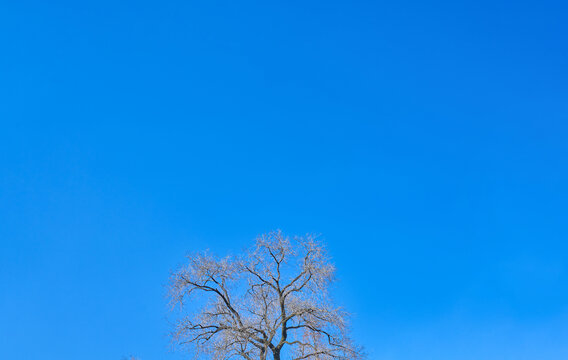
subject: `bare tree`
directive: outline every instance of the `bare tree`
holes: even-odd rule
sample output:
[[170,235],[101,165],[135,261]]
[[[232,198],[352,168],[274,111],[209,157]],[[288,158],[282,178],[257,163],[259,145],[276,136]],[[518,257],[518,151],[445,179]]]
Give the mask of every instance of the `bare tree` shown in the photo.
[[364,357],[361,349],[353,344],[348,335],[347,313],[333,305],[327,290],[334,279],[334,268],[322,244],[313,236],[288,238],[279,230],[258,237],[253,247],[242,256],[217,258],[206,252],[188,256],[189,263],[172,273],[168,289],[173,307],[179,305],[182,315],[176,323],[173,338],[175,343],[189,346],[197,355],[217,360],[233,359],[264,360],[270,355],[275,360],[286,358],[297,360],[331,360],[358,359]]

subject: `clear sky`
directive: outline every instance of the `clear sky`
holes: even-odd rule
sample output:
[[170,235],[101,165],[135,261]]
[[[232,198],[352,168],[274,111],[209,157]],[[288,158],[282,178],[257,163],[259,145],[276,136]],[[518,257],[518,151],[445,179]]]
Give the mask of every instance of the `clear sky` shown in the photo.
[[181,263],[186,252],[208,248],[218,253],[237,252],[258,234],[279,227],[289,234],[322,233],[339,271],[336,299],[354,313],[354,336],[375,360],[563,360],[568,358],[568,27],[565,1],[337,1],[244,1],[2,0],[0,10],[0,359],[111,360],[133,353],[143,360],[181,359],[180,354],[168,351],[168,319],[164,287],[171,269]]

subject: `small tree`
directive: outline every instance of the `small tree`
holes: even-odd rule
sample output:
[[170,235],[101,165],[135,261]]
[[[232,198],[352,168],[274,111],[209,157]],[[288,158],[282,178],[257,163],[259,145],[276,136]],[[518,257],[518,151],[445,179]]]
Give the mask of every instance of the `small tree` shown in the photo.
[[356,359],[363,357],[361,350],[349,340],[347,322],[348,314],[333,304],[328,294],[328,288],[334,280],[334,269],[323,246],[312,236],[289,238],[283,235],[281,231],[275,231],[258,237],[253,247],[242,256],[217,258],[207,253],[188,255],[189,263],[172,273],[168,289],[170,298],[173,306],[179,305],[184,315],[176,322],[173,338],[175,343],[190,346],[197,356],[201,354],[216,360],[235,359],[264,360],[270,355],[274,359],[289,358],[294,360],[311,359],[315,360]]

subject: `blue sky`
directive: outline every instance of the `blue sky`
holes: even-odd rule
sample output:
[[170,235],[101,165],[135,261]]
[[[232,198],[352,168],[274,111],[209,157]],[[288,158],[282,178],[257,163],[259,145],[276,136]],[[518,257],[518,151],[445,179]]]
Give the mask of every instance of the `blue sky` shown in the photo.
[[371,360],[515,360],[568,358],[568,185],[568,51],[567,5],[560,1],[228,1],[21,1],[0,1],[0,310],[0,359],[117,359],[132,353],[144,360],[184,358],[168,349],[168,319],[164,288],[170,270],[180,264],[187,252],[209,248],[217,253],[237,252],[260,233],[279,227],[289,234],[322,233],[338,268],[337,300],[354,313],[354,338],[366,347]]

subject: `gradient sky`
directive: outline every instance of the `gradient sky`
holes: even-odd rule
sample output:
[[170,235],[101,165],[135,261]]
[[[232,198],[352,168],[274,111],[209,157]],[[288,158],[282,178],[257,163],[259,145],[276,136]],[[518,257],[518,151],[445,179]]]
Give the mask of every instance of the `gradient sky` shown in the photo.
[[297,1],[2,0],[0,4],[0,359],[112,360],[134,353],[143,360],[184,359],[168,348],[168,314],[164,289],[170,270],[180,264],[187,252],[209,248],[216,253],[238,252],[258,234],[278,227],[290,234],[321,233],[338,268],[337,300],[354,313],[353,336],[366,347],[371,360],[564,360],[568,358],[568,62],[568,7],[564,1]]

